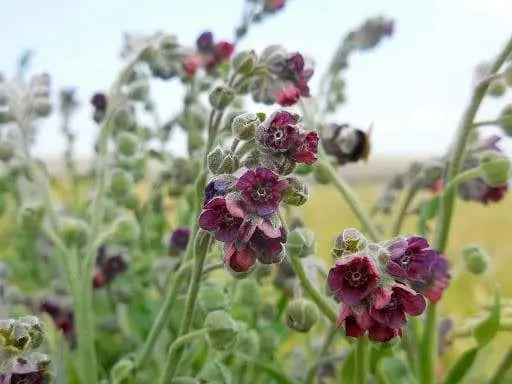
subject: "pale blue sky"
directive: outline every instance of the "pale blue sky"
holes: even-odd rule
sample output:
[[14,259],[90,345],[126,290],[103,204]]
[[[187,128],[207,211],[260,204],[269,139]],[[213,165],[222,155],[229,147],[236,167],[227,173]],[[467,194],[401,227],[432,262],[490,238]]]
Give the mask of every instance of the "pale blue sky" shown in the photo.
[[[512,32],[512,2],[508,0],[433,0],[429,1],[381,0],[354,1],[328,0],[290,0],[284,12],[253,28],[240,47],[260,50],[269,44],[279,43],[293,50],[299,50],[313,57],[317,64],[317,73],[313,79],[313,90],[335,47],[344,34],[367,17],[381,14],[396,19],[396,34],[374,51],[353,56],[346,77],[348,81],[348,102],[338,113],[338,120],[364,126],[374,123],[374,153],[400,155],[440,153],[446,148],[468,99],[475,65],[494,55]],[[93,91],[108,88],[122,64],[119,58],[123,32],[151,33],[160,30],[176,34],[183,43],[192,44],[199,32],[210,28],[218,38],[230,38],[241,14],[242,0],[187,0],[181,1],[159,0],[147,1],[137,0],[2,0],[0,11],[0,71],[11,75],[19,53],[25,49],[34,49],[33,71],[45,70],[51,74],[55,91],[63,86],[77,86],[80,100],[86,103]],[[36,149],[39,155],[57,157],[63,151],[57,117],[52,117],[42,127]],[[84,105],[73,126],[78,133],[78,152],[83,155],[89,154],[97,128],[91,120],[89,105]],[[178,106],[179,84],[174,82],[158,88],[159,110],[163,117],[171,116]],[[500,100],[490,100],[485,103],[481,118],[494,118],[504,103],[512,101],[512,90]]]

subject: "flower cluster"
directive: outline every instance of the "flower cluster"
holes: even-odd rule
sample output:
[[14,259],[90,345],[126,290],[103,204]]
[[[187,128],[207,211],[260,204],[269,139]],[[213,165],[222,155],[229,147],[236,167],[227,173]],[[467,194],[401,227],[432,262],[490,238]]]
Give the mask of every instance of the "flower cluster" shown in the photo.
[[356,231],[352,229],[344,232],[336,243],[334,248],[344,248],[333,250],[333,254],[342,256],[330,270],[328,276],[328,284],[336,300],[342,303],[336,324],[345,327],[347,336],[358,337],[367,332],[370,339],[374,341],[386,342],[402,334],[404,325],[408,316],[417,316],[422,314],[426,306],[424,295],[433,301],[438,300],[450,280],[447,272],[448,264],[442,255],[431,249],[425,239],[418,237],[412,237],[396,240],[384,245],[370,243]]
[[249,88],[255,101],[267,104],[272,104],[276,102],[284,106],[290,106],[295,104],[299,101],[301,97],[309,97],[310,93],[308,83],[314,72],[314,68],[313,63],[308,60],[299,52],[288,52],[283,47],[277,46],[268,46],[262,53],[259,59],[259,66],[264,67],[266,71],[259,73],[254,78]]
[[255,140],[262,155],[261,159],[264,165],[275,170],[281,174],[287,174],[293,171],[296,163],[312,164],[317,160],[318,139],[318,134],[314,131],[307,131],[299,122],[299,116],[284,110],[281,110],[274,113],[256,129],[255,136]]
[[96,267],[94,271],[92,284],[94,288],[97,289],[102,287],[109,283],[116,277],[127,269],[127,262],[121,252],[108,252],[107,247],[104,245],[99,248],[96,259]]
[[203,210],[199,218],[199,225],[203,229],[214,233],[216,240],[225,243],[224,261],[234,272],[246,272],[255,264],[256,260],[264,264],[271,264],[281,261],[284,249],[282,244],[286,242],[286,233],[282,227],[277,212],[288,182],[270,169],[263,167],[247,170],[240,178],[225,178],[222,182],[217,179],[210,182],[205,191],[206,199]]
[[211,72],[217,68],[219,64],[224,61],[229,60],[234,50],[234,44],[223,40],[216,43],[214,42],[214,38],[212,33],[208,31],[201,33],[196,42],[196,51],[188,55],[183,62],[183,70],[188,76],[193,77],[195,74],[198,68],[202,67]]

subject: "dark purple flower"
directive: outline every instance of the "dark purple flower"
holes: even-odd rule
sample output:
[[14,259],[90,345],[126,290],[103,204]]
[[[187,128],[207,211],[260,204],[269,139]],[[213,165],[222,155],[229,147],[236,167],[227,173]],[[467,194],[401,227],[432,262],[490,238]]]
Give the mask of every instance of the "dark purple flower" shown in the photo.
[[398,279],[417,280],[421,281],[429,276],[432,264],[437,260],[437,252],[431,249],[429,243],[424,237],[413,236],[399,240],[389,247],[391,254],[388,264],[388,272]]
[[402,329],[398,329],[396,330],[379,323],[375,323],[368,331],[368,336],[371,341],[382,342],[388,342],[394,338],[398,336],[402,337]]
[[502,200],[508,192],[508,186],[496,187],[492,187],[487,185],[482,178],[477,178],[461,184],[458,189],[460,197],[464,200],[478,201],[486,205],[492,202],[498,202]]
[[240,227],[244,221],[245,214],[242,210],[237,208],[233,209],[233,205],[227,199],[220,197],[216,197],[207,202],[203,211],[199,217],[199,226],[203,229],[215,233],[216,240],[223,242],[233,242],[239,234]]
[[288,184],[286,180],[280,180],[278,175],[269,169],[263,167],[259,167],[254,170],[247,170],[238,180],[235,187],[242,195],[244,208],[251,213],[256,213],[263,217],[268,216],[276,211],[283,196],[283,193]]
[[224,180],[214,179],[208,183],[205,189],[205,193],[204,206],[208,202],[215,197],[223,197],[227,195],[229,191],[230,187],[232,183],[228,180]]
[[107,98],[105,94],[100,92],[96,92],[92,97],[90,102],[94,107],[97,111],[105,111],[107,107]]
[[302,73],[304,69],[305,63],[304,58],[299,52],[295,52],[290,54],[285,60],[285,69],[286,71],[292,79],[298,78]]
[[170,239],[170,251],[173,253],[184,251],[186,249],[190,236],[190,232],[189,228],[178,228],[172,232]]
[[426,305],[425,299],[418,293],[403,284],[395,284],[390,288],[379,288],[375,301],[370,308],[370,315],[379,323],[393,329],[397,330],[402,328],[406,321],[406,315],[417,316],[421,315],[425,309]]
[[250,249],[248,245],[241,243],[238,244],[234,242],[228,244],[225,250],[224,255],[224,261],[229,267],[232,270],[239,273],[246,272],[256,263],[256,256],[252,249]]
[[440,300],[445,289],[449,284],[451,276],[448,272],[450,265],[447,259],[441,253],[436,253],[436,261],[431,265],[430,274],[422,281],[411,281],[411,287],[416,291],[427,297],[430,301],[435,302]]
[[199,36],[196,41],[196,46],[199,52],[204,53],[208,53],[212,51],[214,47],[213,36],[212,32],[206,31],[202,33]]
[[278,111],[273,113],[267,121],[261,126],[257,136],[257,141],[263,148],[271,151],[272,152],[285,152],[291,149],[294,144],[297,140],[297,136],[299,136],[299,129],[297,125],[298,121],[298,116],[286,111]]
[[349,305],[356,305],[376,289],[379,276],[378,270],[370,258],[366,256],[354,255],[356,256],[347,256],[337,260],[335,266],[330,269],[328,276],[328,284],[331,290],[339,301]]
[[124,272],[128,267],[127,263],[125,259],[121,253],[116,253],[107,257],[101,266],[101,268],[106,277],[108,281],[110,281],[120,274]]
[[[283,228],[280,228],[278,237],[269,237],[266,233],[257,228],[249,241],[249,246],[253,251],[260,263],[265,264],[272,264],[280,262],[284,256],[283,249],[283,243],[286,243],[286,234]],[[273,236],[275,233],[271,233]]]
[[303,163],[311,165],[317,160],[318,141],[319,139],[317,133],[313,131],[307,132],[302,132],[298,137],[291,155],[291,158],[295,161],[299,163]]

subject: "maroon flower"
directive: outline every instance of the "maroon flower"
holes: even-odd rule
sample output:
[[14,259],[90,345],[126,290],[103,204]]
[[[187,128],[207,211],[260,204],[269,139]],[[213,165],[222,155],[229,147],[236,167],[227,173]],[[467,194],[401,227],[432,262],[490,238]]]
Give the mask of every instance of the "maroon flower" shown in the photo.
[[330,269],[328,276],[328,284],[337,299],[342,302],[349,305],[356,305],[376,289],[378,281],[379,274],[376,267],[369,257],[356,255],[354,256],[346,256],[336,261],[336,265]]
[[370,315],[366,305],[351,306],[343,304],[341,304],[339,314],[336,321],[336,325],[339,326],[345,325],[347,336],[358,337],[361,335],[373,325],[375,321]]
[[263,217],[268,216],[276,211],[283,196],[283,193],[288,184],[286,180],[279,180],[279,176],[268,168],[259,167],[254,170],[247,170],[238,180],[235,187],[241,194],[243,198],[243,205],[248,212],[255,213]]
[[424,279],[424,281],[411,281],[411,287],[416,291],[427,297],[430,301],[435,302],[440,300],[444,291],[444,289],[448,287],[451,277],[448,271],[450,266],[448,261],[441,253],[436,253],[436,261],[431,266],[430,272],[429,276]]
[[311,165],[317,160],[318,139],[319,140],[317,133],[313,131],[308,131],[310,132],[300,134],[297,139],[295,147],[293,150],[291,157],[293,160],[299,163],[303,163]]
[[186,74],[190,77],[194,77],[196,73],[197,70],[201,64],[201,57],[195,54],[191,54],[185,58],[185,60],[183,64],[183,69]]
[[375,323],[368,331],[368,336],[371,341],[382,342],[388,342],[394,338],[398,336],[402,337],[402,329],[396,330],[379,323]]
[[98,268],[94,270],[93,275],[92,283],[94,289],[98,289],[103,287],[107,282],[107,278],[104,273],[101,269]]
[[244,212],[224,198],[220,197],[215,197],[206,203],[203,211],[199,217],[199,226],[206,231],[214,232],[216,240],[223,242],[231,242],[235,240],[239,234],[239,230],[244,220]]
[[237,244],[233,242],[228,244],[225,250],[224,255],[224,260],[231,270],[239,273],[246,272],[255,264],[257,258],[254,252],[248,245],[244,244]]
[[105,111],[107,107],[107,98],[105,94],[100,92],[96,92],[92,97],[90,102],[94,107],[97,111]]
[[431,249],[429,243],[424,237],[412,236],[393,243],[389,248],[391,255],[388,265],[388,272],[398,279],[417,280],[421,281],[429,276],[432,264],[437,260],[437,252]]
[[379,323],[395,330],[401,329],[405,323],[406,319],[406,315],[417,316],[422,314],[426,306],[425,300],[422,296],[403,284],[395,284],[391,289],[385,288],[379,288],[379,291],[376,295],[376,300],[370,308],[370,315]]
[[52,299],[44,299],[40,304],[40,310],[48,314],[52,319],[54,323],[56,328],[61,330],[65,336],[69,338],[72,337],[74,330],[74,318],[73,311],[62,306],[56,301]]
[[208,53],[212,51],[214,46],[213,39],[213,35],[210,31],[206,31],[202,33],[199,36],[196,41],[196,46],[199,52],[204,53]]
[[178,228],[172,232],[170,239],[170,243],[169,245],[171,253],[175,253],[183,251],[186,249],[189,240],[190,234],[190,230],[187,228]]
[[226,60],[229,60],[233,52],[235,47],[234,44],[230,43],[226,41],[221,41],[217,43],[216,43],[213,49],[213,53],[216,60],[218,62]]
[[278,91],[274,94],[275,100],[277,103],[283,106],[291,106],[295,104],[299,101],[301,94],[300,89],[293,85],[291,85],[283,88],[282,90]]
[[278,111],[273,113],[267,121],[261,126],[257,136],[257,141],[263,148],[271,151],[272,152],[285,152],[291,149],[296,141],[299,134],[299,129],[297,125],[298,121],[298,116],[286,111]]
[[[284,256],[283,249],[284,249],[283,245],[286,241],[286,234],[283,228],[280,228],[277,237],[271,237],[268,234],[257,228],[249,241],[249,246],[253,251],[260,263],[265,264],[272,264],[280,262]],[[270,233],[271,236],[275,236],[275,233]]]

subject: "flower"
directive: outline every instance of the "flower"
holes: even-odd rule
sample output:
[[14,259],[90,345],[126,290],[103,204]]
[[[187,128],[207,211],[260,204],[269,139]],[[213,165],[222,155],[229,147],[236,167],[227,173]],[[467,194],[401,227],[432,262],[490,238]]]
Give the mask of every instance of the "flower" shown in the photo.
[[215,238],[219,241],[228,243],[234,241],[237,237],[244,218],[245,214],[242,210],[230,203],[232,201],[221,197],[215,197],[206,203],[202,212],[199,217],[199,225],[202,229],[215,233]]
[[205,189],[205,193],[204,206],[208,202],[215,197],[223,197],[227,195],[232,184],[231,180],[223,179],[212,179],[207,185]]
[[170,239],[169,250],[170,248],[171,253],[175,253],[180,252],[185,250],[189,241],[190,234],[190,230],[187,228],[178,228],[172,232]]
[[284,8],[286,1],[287,0],[265,0],[264,7],[264,11],[268,13],[273,13],[278,11]]
[[208,31],[205,31],[200,34],[196,41],[196,46],[198,51],[202,53],[208,53],[212,51],[214,45],[213,40],[213,36],[212,32]]
[[375,323],[368,331],[368,336],[371,341],[382,342],[388,342],[394,338],[398,336],[402,337],[402,329],[396,330],[379,323]]
[[291,156],[293,160],[299,163],[303,163],[311,165],[317,160],[316,154],[318,149],[318,142],[319,138],[317,133],[312,131],[307,132],[302,132],[299,136],[296,142],[296,146]]
[[389,248],[391,255],[387,267],[389,273],[398,279],[417,280],[421,281],[429,276],[432,264],[437,260],[437,252],[431,249],[429,243],[425,238],[417,236],[410,237],[401,239],[394,243]]
[[379,275],[378,271],[375,265],[368,256],[356,255],[351,256],[347,256],[337,260],[335,266],[330,269],[328,276],[328,285],[338,300],[346,304],[353,305],[357,304],[375,290],[377,286]]
[[268,216],[276,211],[280,202],[283,197],[283,193],[289,183],[285,180],[279,180],[279,176],[268,168],[259,167],[254,170],[248,170],[236,182],[235,187],[241,194],[243,198],[243,205],[250,213],[256,213],[260,216],[264,217]]
[[275,93],[275,101],[279,104],[283,106],[291,106],[295,104],[299,101],[301,94],[299,89],[295,85],[291,85],[280,90]]
[[185,60],[183,64],[183,69],[184,71],[189,77],[193,77],[201,64],[201,60],[200,56],[195,54],[191,54],[185,58]]
[[435,302],[439,301],[441,298],[444,290],[449,284],[451,276],[448,272],[450,265],[447,259],[441,254],[436,252],[436,260],[432,263],[429,275],[422,281],[411,281],[411,288],[427,297],[430,301]]
[[235,47],[234,44],[230,43],[226,41],[219,41],[221,42],[215,44],[213,51],[213,52],[216,62],[224,61],[225,60],[229,60],[233,52]]
[[90,102],[94,107],[97,111],[105,111],[107,106],[107,98],[105,94],[100,92],[96,92],[92,97]]
[[227,265],[234,271],[240,273],[246,272],[255,264],[256,260],[256,256],[254,252],[249,248],[247,244],[242,244],[242,247],[237,247],[237,243],[233,242],[228,244],[225,250],[224,255],[224,260]]
[[425,299],[418,293],[403,284],[395,284],[390,288],[379,288],[379,292],[375,296],[375,300],[373,304],[370,308],[370,314],[378,323],[395,330],[401,329],[405,323],[406,319],[406,315],[417,316],[422,314],[425,309],[426,305]]
[[214,38],[212,32],[207,31],[200,34],[196,41],[197,52],[187,57],[183,65],[184,70],[187,75],[193,76],[198,67],[204,67],[206,70],[211,71],[215,70],[222,61],[229,60],[235,48],[234,44],[227,41],[214,42]]
[[458,189],[460,197],[464,200],[478,201],[486,205],[492,202],[498,202],[502,200],[508,192],[508,186],[494,187],[488,186],[481,178],[477,178],[464,183],[460,184]]

